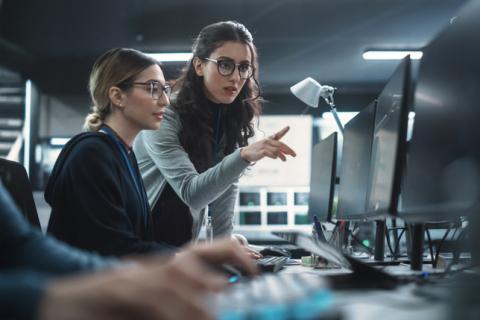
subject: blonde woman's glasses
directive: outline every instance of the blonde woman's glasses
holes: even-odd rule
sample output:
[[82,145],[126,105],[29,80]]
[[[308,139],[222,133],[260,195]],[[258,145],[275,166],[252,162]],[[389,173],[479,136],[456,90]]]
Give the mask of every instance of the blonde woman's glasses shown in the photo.
[[171,92],[171,87],[168,85],[164,85],[157,81],[150,81],[148,82],[131,82],[127,84],[130,85],[139,85],[148,86],[153,100],[159,100],[162,96],[162,94],[165,94],[169,99]]

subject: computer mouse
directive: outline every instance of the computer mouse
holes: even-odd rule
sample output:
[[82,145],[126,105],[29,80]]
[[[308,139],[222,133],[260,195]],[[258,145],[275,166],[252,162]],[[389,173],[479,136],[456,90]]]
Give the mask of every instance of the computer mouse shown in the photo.
[[285,249],[277,247],[267,247],[259,251],[264,256],[280,256],[291,257],[291,255],[289,251]]

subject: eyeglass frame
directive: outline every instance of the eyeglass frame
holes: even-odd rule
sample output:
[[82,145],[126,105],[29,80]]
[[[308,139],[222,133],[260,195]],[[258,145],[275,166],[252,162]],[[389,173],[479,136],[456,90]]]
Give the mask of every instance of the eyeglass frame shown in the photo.
[[[170,86],[166,84],[165,85],[161,83],[158,81],[149,81],[145,82],[127,82],[123,84],[127,86],[140,85],[146,85],[150,86],[150,93],[153,100],[160,100],[164,94],[165,94],[167,98],[169,98],[171,94],[171,90],[172,90]],[[161,94],[156,98],[155,99],[154,93],[154,89],[156,85],[161,87],[158,89],[161,89]]]
[[[210,62],[214,62],[217,66],[217,70],[220,75],[225,76],[230,76],[236,71],[234,70],[238,70],[240,78],[244,80],[248,80],[249,79],[254,75],[255,69],[253,65],[249,63],[248,64],[248,67],[252,70],[250,75],[249,76],[245,78],[241,75],[239,67],[243,65],[247,65],[247,64],[243,63],[236,64],[233,60],[224,58],[222,59],[202,58],[202,59]],[[220,69],[219,62],[225,62],[233,64],[234,66],[231,73],[227,74],[220,73]]]

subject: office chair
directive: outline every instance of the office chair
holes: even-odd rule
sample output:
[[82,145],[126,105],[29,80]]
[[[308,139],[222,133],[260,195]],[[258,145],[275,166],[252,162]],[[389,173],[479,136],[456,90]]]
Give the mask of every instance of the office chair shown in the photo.
[[0,179],[3,184],[14,200],[17,206],[31,224],[36,227],[41,228],[36,208],[33,197],[32,190],[25,168],[19,163],[0,158]]

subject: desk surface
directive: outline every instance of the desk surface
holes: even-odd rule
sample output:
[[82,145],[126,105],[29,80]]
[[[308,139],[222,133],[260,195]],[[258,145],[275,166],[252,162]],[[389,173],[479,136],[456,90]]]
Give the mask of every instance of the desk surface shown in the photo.
[[[338,290],[332,289],[333,297],[333,304],[332,308],[338,311],[342,319],[362,320],[365,319],[379,319],[387,317],[389,320],[402,319],[414,320],[415,319],[444,319],[448,311],[448,307],[446,303],[439,301],[433,301],[427,297],[416,294],[419,287],[429,286],[429,283],[421,286],[415,283],[403,284],[392,290],[361,289],[343,290]],[[299,265],[290,265],[280,272],[287,273],[303,273],[316,274],[320,276],[325,276],[342,273],[351,273],[351,270],[341,269],[316,269]],[[386,266],[382,269],[390,274],[403,276],[419,274],[424,272],[435,273],[443,272],[443,270],[435,270],[430,267],[421,272],[411,271],[408,265]]]
[[[449,309],[445,299],[433,299],[427,295],[419,294],[419,289],[429,285],[419,285],[415,283],[409,283],[399,286],[392,290],[366,289],[333,289],[328,286],[328,275],[349,274],[351,270],[341,269],[315,269],[296,264],[287,266],[277,274],[267,274],[256,279],[235,284],[228,290],[217,297],[217,301],[224,305],[220,308],[211,310],[221,310],[219,319],[322,319],[321,314],[328,315],[328,319],[349,319],[379,319],[386,318],[390,320],[403,319],[413,320],[418,319],[444,319]],[[408,266],[399,265],[386,267],[390,273],[401,275],[410,275],[411,273]],[[305,317],[308,312],[303,312],[301,317],[291,316],[298,313],[299,308],[308,308],[315,311],[320,317]],[[312,304],[323,304],[321,308],[312,308]],[[442,297],[448,296],[449,292],[444,287],[439,289],[447,291]],[[310,299],[313,295],[320,296],[320,300]],[[270,290],[259,290],[261,286],[266,287]],[[305,288],[305,293],[298,293]],[[232,309],[234,314],[228,314]],[[297,290],[297,294],[291,293]],[[296,282],[296,286],[291,283]]]

